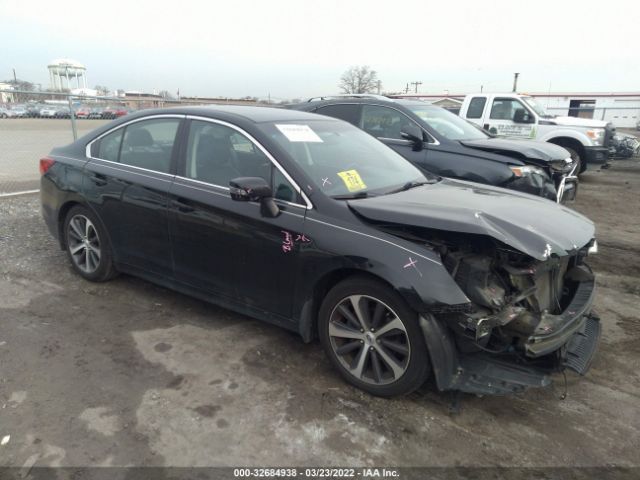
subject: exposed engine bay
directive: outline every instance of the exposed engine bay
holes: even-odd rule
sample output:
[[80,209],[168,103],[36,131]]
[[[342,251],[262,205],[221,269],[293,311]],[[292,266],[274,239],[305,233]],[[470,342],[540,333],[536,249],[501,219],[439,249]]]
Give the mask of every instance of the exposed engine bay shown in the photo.
[[433,316],[451,331],[456,350],[461,355],[471,357],[477,354],[484,358],[488,355],[523,366],[529,366],[547,372],[562,371],[566,366],[584,374],[590,365],[586,361],[573,363],[567,359],[570,340],[574,334],[584,328],[589,316],[594,287],[594,276],[584,260],[590,252],[595,250],[595,240],[562,257],[551,255],[544,261],[537,260],[489,237],[477,235],[438,231],[413,227],[386,225],[383,229],[390,233],[428,246],[439,253],[445,267],[469,299],[469,304],[440,306],[433,309]]

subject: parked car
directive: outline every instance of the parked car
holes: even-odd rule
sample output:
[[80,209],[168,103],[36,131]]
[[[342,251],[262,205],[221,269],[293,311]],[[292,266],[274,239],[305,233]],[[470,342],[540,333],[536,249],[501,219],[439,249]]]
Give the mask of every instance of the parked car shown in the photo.
[[40,110],[40,117],[43,118],[55,118],[57,112],[60,107],[52,106],[46,106]]
[[562,203],[574,200],[577,190],[577,163],[571,160],[569,152],[560,147],[541,142],[499,139],[476,127],[447,110],[421,101],[395,100],[379,96],[364,95],[360,96],[340,96],[308,101],[288,107],[295,109],[318,113],[346,120],[374,136],[422,169],[443,176],[473,181],[517,190],[537,195]]
[[76,117],[80,119],[88,119],[92,111],[92,109],[88,107],[80,107],[74,112]]
[[13,118],[24,118],[28,117],[28,113],[26,108],[23,106],[12,106],[11,109],[11,115],[9,115]]
[[95,107],[97,108],[92,108],[88,116],[89,119],[102,119],[103,111],[104,109],[101,107]]
[[516,93],[497,93],[493,94],[479,93],[466,96],[460,110],[460,116],[498,135],[513,138],[524,138],[540,140],[562,146],[570,152],[573,159],[579,162],[580,166],[577,173],[585,172],[588,163],[603,163],[607,161],[609,148],[615,129],[612,123],[595,119],[550,115],[533,97]]
[[4,107],[0,107],[0,119],[4,119],[9,118],[10,114],[10,110]]
[[128,114],[129,113],[127,109],[123,107],[108,107],[103,110],[102,115],[102,119],[114,119]]
[[551,373],[569,368],[585,374],[597,346],[601,324],[591,310],[596,280],[585,259],[596,250],[593,223],[579,213],[544,199],[500,188],[426,175],[394,151],[348,122],[298,111],[244,106],[151,109],[111,122],[67,146],[56,148],[40,161],[42,213],[50,231],[68,255],[74,271],[89,281],[107,281],[119,272],[129,273],[300,333],[305,342],[318,336],[333,365],[349,383],[375,395],[388,396],[406,393],[418,388],[433,371],[438,388],[483,394],[519,392],[526,387],[548,385]]
[[56,111],[54,117],[58,119],[61,119],[70,118],[70,107],[66,107],[62,106],[64,107],[59,107]]
[[44,109],[44,105],[38,104],[28,104],[26,107],[27,112],[27,116],[30,118],[36,118],[40,117],[40,112],[43,107]]

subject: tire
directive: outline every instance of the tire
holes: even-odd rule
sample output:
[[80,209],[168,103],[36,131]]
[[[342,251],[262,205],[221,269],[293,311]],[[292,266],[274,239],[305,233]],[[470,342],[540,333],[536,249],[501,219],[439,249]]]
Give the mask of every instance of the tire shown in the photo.
[[114,277],[117,273],[113,263],[113,258],[109,238],[96,215],[87,208],[82,206],[75,206],[70,209],[65,218],[63,229],[64,238],[67,254],[73,268],[78,274],[87,280],[95,282],[104,282]]
[[[408,394],[420,387],[427,379],[431,371],[427,348],[418,321],[417,313],[410,308],[398,293],[386,284],[366,276],[355,276],[340,282],[325,297],[320,308],[318,320],[319,338],[329,359],[347,382],[373,395],[387,397]],[[359,306],[360,316],[356,312],[355,305]]]
[[572,159],[578,163],[578,166],[575,171],[577,176],[582,173],[586,170],[586,163],[583,163],[583,162],[578,152],[571,148],[563,145],[560,145],[564,148],[569,152]]

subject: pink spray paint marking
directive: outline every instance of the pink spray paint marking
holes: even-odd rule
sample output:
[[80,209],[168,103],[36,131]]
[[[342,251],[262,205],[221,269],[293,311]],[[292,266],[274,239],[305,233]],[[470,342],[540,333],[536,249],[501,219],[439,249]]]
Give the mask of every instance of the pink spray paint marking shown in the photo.
[[282,230],[283,236],[284,236],[281,248],[283,252],[287,253],[291,251],[295,245],[295,242],[304,243],[310,243],[312,239],[310,239],[303,234],[297,234],[294,240],[293,236],[290,232]]
[[417,260],[413,260],[410,256],[409,259],[409,263],[405,264],[403,268],[410,268],[412,267],[418,273],[421,278],[423,276],[417,267]]

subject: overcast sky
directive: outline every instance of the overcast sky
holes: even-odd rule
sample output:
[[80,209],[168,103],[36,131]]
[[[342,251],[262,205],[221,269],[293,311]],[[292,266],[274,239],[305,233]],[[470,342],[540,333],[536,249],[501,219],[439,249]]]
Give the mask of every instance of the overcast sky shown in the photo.
[[519,91],[640,91],[640,1],[565,0],[493,1],[343,1],[267,0],[188,1],[108,0],[100,2],[80,1],[0,0],[0,80],[11,78],[14,67],[19,78],[49,86],[48,63],[55,58],[74,58],[86,66],[89,86],[104,85],[114,89],[179,92],[183,95],[214,96],[250,96],[280,98],[305,97],[338,92],[338,78],[350,65],[368,65],[377,70],[385,91],[402,91],[407,82],[422,81],[420,93],[460,93],[479,90],[482,84],[485,91],[511,90],[513,72],[520,72]]

